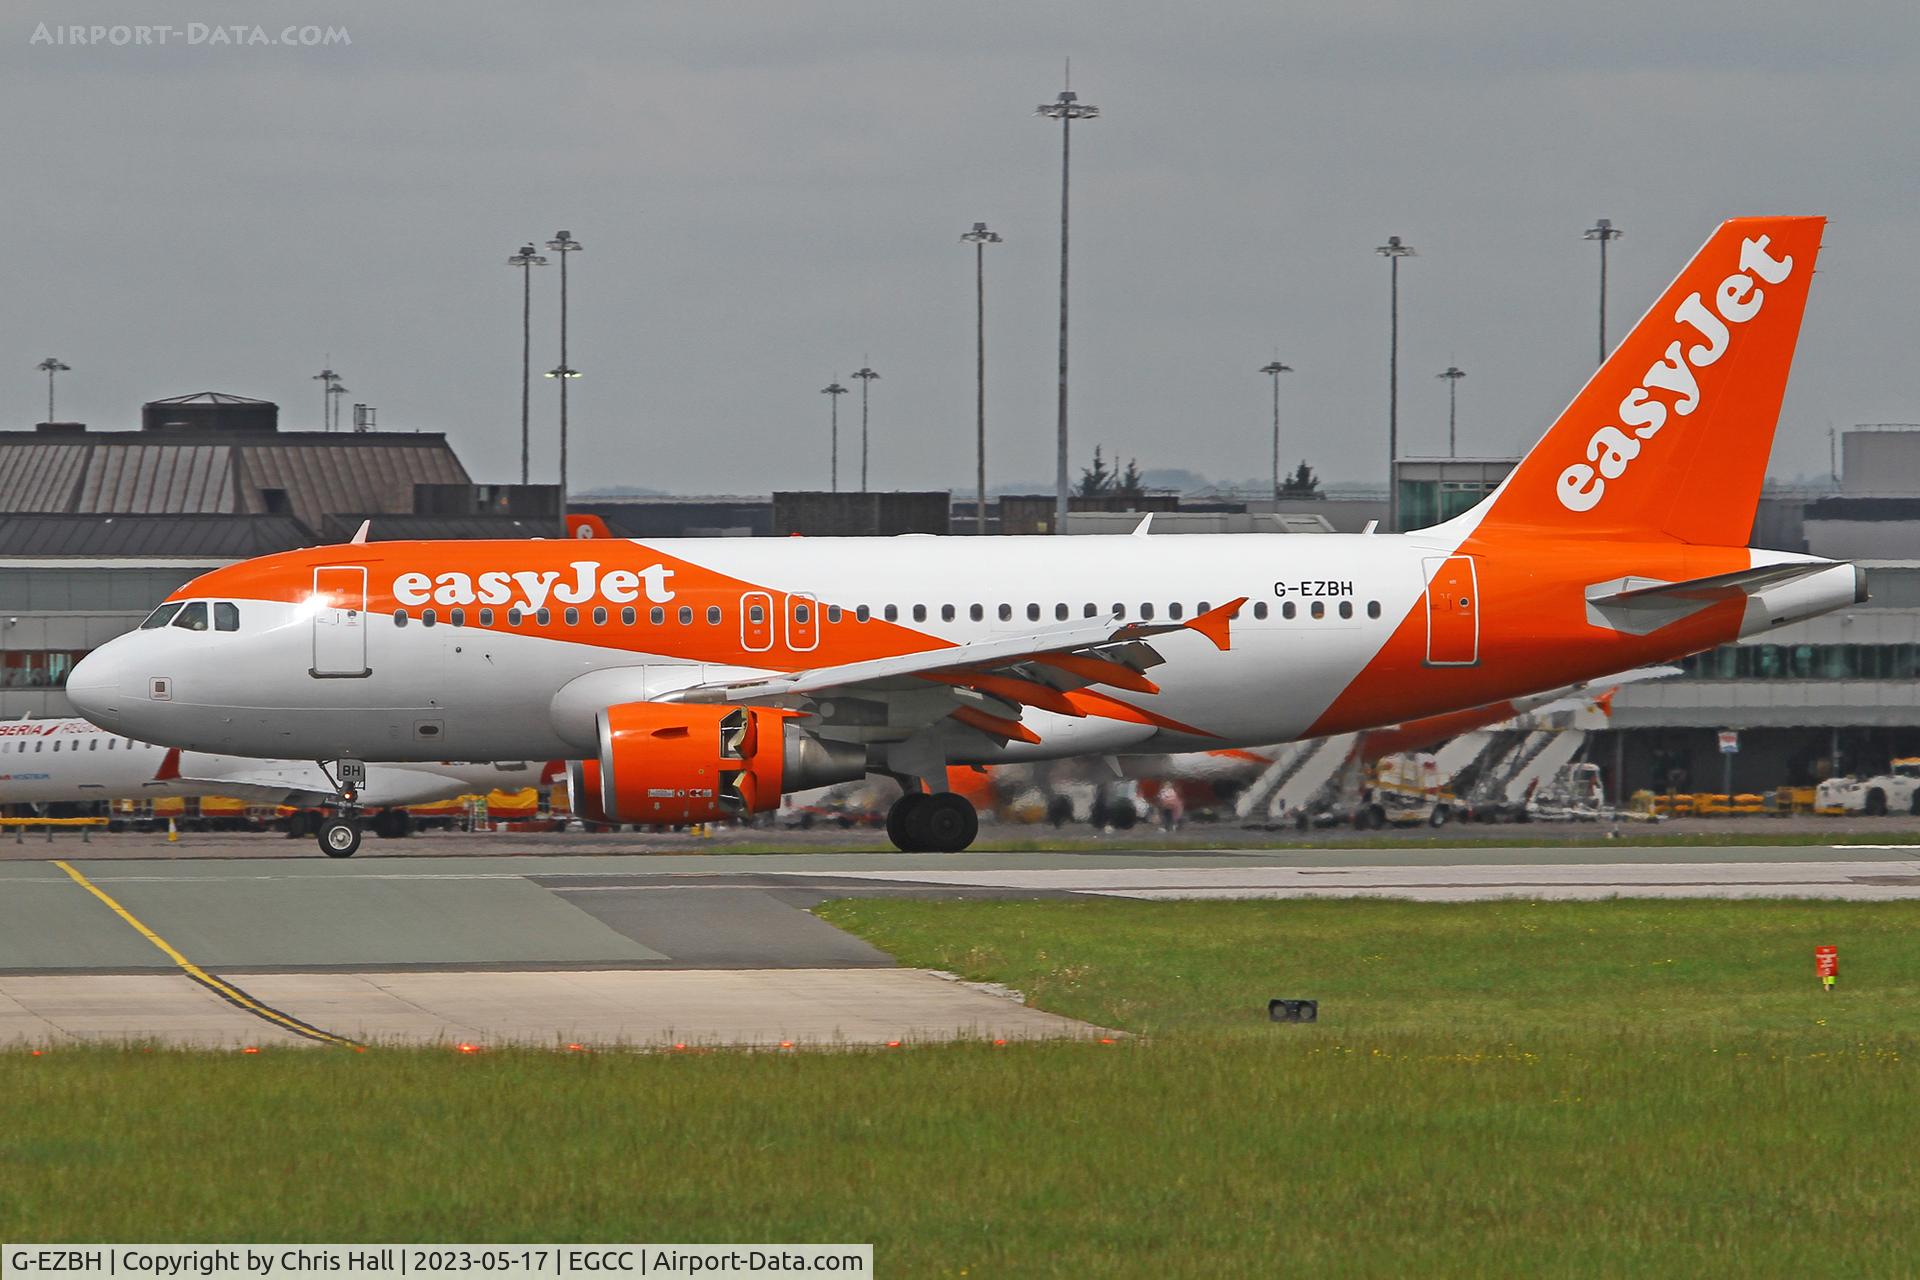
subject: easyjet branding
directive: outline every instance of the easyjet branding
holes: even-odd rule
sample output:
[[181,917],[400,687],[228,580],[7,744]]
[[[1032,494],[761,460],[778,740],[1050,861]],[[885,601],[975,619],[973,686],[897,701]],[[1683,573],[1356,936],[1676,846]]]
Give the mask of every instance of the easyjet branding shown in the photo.
[[1795,264],[1791,256],[1776,258],[1769,254],[1769,236],[1743,239],[1737,272],[1719,282],[1710,308],[1697,290],[1688,296],[1675,311],[1672,319],[1692,330],[1669,343],[1661,360],[1648,368],[1639,384],[1620,402],[1617,411],[1622,426],[1606,425],[1593,432],[1586,446],[1585,461],[1568,466],[1558,477],[1556,490],[1560,503],[1572,512],[1589,512],[1603,499],[1607,481],[1619,478],[1673,417],[1690,416],[1702,402],[1695,370],[1712,365],[1725,354],[1732,340],[1731,326],[1743,326],[1760,312],[1766,292],[1760,285],[1778,285],[1788,278]]
[[553,602],[572,606],[598,599],[617,604],[632,603],[643,595],[650,603],[666,603],[677,595],[667,584],[675,572],[659,563],[641,570],[614,569],[603,572],[599,561],[570,562],[566,575],[559,571],[484,572],[474,575],[453,570],[435,575],[419,572],[402,573],[394,579],[391,590],[394,600],[404,606],[504,605],[535,612]]

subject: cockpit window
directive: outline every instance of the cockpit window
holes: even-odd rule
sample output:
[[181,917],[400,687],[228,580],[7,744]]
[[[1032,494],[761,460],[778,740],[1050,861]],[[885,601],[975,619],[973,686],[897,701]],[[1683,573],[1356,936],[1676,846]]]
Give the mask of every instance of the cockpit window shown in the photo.
[[239,630],[239,611],[234,603],[221,601],[213,605],[213,617],[216,630],[230,632]]
[[195,631],[204,631],[208,629],[208,613],[206,601],[192,601],[183,606],[173,621],[173,626]]
[[162,605],[153,612],[141,625],[140,629],[157,629],[165,626],[181,608],[180,602],[171,602]]

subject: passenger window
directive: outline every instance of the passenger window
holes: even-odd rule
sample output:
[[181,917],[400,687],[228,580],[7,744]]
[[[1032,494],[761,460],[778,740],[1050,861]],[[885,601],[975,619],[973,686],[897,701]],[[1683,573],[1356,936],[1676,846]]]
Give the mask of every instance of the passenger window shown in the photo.
[[1155,615],[1155,608],[1153,604],[1149,603],[1143,603],[1140,607],[1140,617],[1144,620],[1149,621],[1153,619]]
[[464,627],[466,623],[466,616],[463,608],[452,608],[449,613],[449,623],[455,627]]
[[664,608],[656,606],[650,609],[649,620],[651,625],[664,625],[666,616]]
[[483,627],[491,627],[494,623],[494,612],[492,608],[488,607],[483,607],[479,612],[478,619],[479,625]]
[[679,608],[677,616],[680,625],[690,625],[693,621],[693,609],[689,606],[683,606]]
[[864,605],[856,607],[855,613],[856,621],[862,623],[869,621],[871,616],[870,606]]
[[969,606],[969,616],[972,621],[979,622],[984,619],[984,607],[980,604],[976,603]]
[[1041,614],[1041,610],[1039,604],[1030,602],[1026,608],[1026,616],[1029,621],[1039,621]]
[[709,625],[716,625],[721,622],[722,612],[718,606],[709,606],[706,611],[706,620]]
[[99,744],[97,739],[89,739],[88,748],[90,751],[97,750]]
[[225,601],[214,604],[214,615],[215,629],[219,631],[231,632],[239,630],[239,611],[235,604]]
[[1367,616],[1371,619],[1378,619],[1381,615],[1381,607],[1379,601],[1369,601],[1367,605]]
[[595,626],[603,626],[607,625],[609,617],[608,610],[603,607],[596,607],[593,612],[593,621]]
[[917,604],[912,607],[912,617],[915,622],[925,622],[927,618],[927,610],[925,604]]
[[521,625],[525,616],[522,610],[516,607],[509,609],[506,618],[507,624],[513,627],[517,627]]
[[1087,602],[1084,606],[1083,613],[1083,617],[1090,619],[1098,617],[1098,609],[1096,604],[1092,602]]
[[207,604],[203,601],[194,601],[183,606],[172,625],[193,631],[206,631],[208,627]]
[[1125,609],[1123,604],[1116,602],[1113,606],[1110,616],[1117,619],[1124,617]]
[[1202,601],[1196,607],[1196,615],[1203,615],[1211,611],[1211,607],[1208,601]]
[[1339,614],[1342,619],[1350,619],[1353,615],[1353,607],[1350,601],[1343,600],[1339,604]]
[[889,622],[895,622],[898,618],[898,609],[896,605],[889,604],[884,607],[883,614],[885,620]]
[[941,609],[941,619],[946,622],[951,622],[955,620],[957,615],[957,611],[955,606],[951,604],[944,604]]
[[761,624],[765,622],[765,610],[763,606],[756,604],[749,607],[748,613],[749,621],[754,624]]
[[622,609],[621,617],[621,621],[624,626],[632,627],[636,624],[638,615],[636,609],[632,606],[627,606]]
[[164,627],[182,607],[179,602],[162,604],[142,623],[140,629],[144,630]]
[[1169,605],[1168,617],[1173,620],[1180,620],[1183,615],[1183,606],[1177,602]]
[[409,615],[407,610],[403,608],[394,610],[393,619],[394,623],[397,628],[404,628],[408,623],[409,619]]
[[422,612],[421,619],[422,625],[426,627],[431,627],[435,625],[437,620],[437,616],[436,611],[432,608],[425,608]]
[[550,625],[552,615],[550,609],[542,607],[534,615],[536,624],[543,627]]
[[1012,618],[1012,608],[1010,604],[1003,603],[998,606],[998,618],[1002,621],[1010,621]]
[[1063,621],[1069,617],[1070,610],[1068,605],[1064,603],[1057,603],[1055,609],[1055,616],[1056,620]]
[[1268,618],[1269,614],[1269,607],[1267,603],[1263,601],[1254,604],[1253,609],[1253,617],[1257,620],[1264,620]]
[[843,619],[843,611],[841,606],[837,605],[829,605],[827,609],[827,621],[831,624],[839,624]]
[[805,602],[794,606],[794,621],[803,625],[810,621],[811,613],[809,606]]
[[1321,619],[1325,617],[1325,606],[1323,601],[1315,600],[1311,606],[1311,616],[1315,619]]
[[571,627],[579,625],[580,616],[579,610],[575,607],[569,607],[564,610],[563,617],[565,625]]

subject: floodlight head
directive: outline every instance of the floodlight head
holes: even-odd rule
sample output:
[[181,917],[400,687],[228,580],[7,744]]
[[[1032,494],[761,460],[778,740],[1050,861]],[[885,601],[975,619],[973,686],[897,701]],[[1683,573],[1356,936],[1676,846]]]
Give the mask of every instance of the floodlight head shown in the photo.
[[564,366],[556,366],[555,368],[546,372],[543,376],[550,378],[578,379],[581,375],[580,371]]
[[828,394],[834,396],[842,395],[847,393],[849,390],[836,381],[831,383],[828,387],[822,389],[822,394]]
[[855,371],[851,376],[870,382],[870,381],[879,379],[880,375],[869,367],[864,367],[859,370]]
[[1291,367],[1276,360],[1264,366],[1258,371],[1264,374],[1275,375],[1293,371]]
[[1062,90],[1056,102],[1041,104],[1036,109],[1034,114],[1053,119],[1063,119],[1067,120],[1096,118],[1099,114],[1099,107],[1081,103],[1077,100],[1077,96],[1072,90]]
[[56,358],[49,356],[35,367],[41,371],[51,373],[70,371],[70,366]]
[[1411,246],[1404,243],[1398,235],[1389,237],[1387,243],[1376,248],[1376,253],[1389,258],[1395,258],[1411,256],[1417,256],[1417,251]]
[[1450,366],[1435,377],[1455,381],[1466,376],[1465,371],[1455,366]]
[[555,237],[547,242],[545,247],[551,251],[563,253],[581,250],[583,245],[571,237],[571,231],[562,230],[556,233]]
[[509,257],[508,262],[510,266],[519,267],[526,267],[534,265],[545,265],[547,260],[544,256],[539,254],[533,244],[529,243],[523,246],[513,255]]
[[971,231],[964,233],[960,238],[963,243],[983,244],[988,243],[998,243],[1002,241],[1002,237],[996,232],[991,231],[984,222],[975,222]]
[[1595,226],[1586,230],[1583,234],[1583,238],[1587,240],[1604,242],[1621,237],[1624,233],[1622,230],[1615,228],[1609,219],[1603,218],[1597,220]]

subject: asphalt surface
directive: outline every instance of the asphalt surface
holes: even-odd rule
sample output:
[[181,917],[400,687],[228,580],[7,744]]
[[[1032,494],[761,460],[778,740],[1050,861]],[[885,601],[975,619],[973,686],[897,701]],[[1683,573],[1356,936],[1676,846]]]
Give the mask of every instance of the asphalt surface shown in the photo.
[[267,836],[97,836],[85,844],[71,833],[14,847],[42,855],[0,860],[0,1045],[98,1039],[204,1044],[381,1042],[798,1045],[1105,1034],[938,974],[897,968],[890,956],[812,916],[810,906],[848,896],[1222,898],[1385,896],[1441,901],[1494,897],[1799,896],[1857,900],[1920,898],[1920,844],[1632,847],[1167,848],[911,855],[866,848],[763,854],[705,852],[721,845],[680,841],[702,852],[615,853],[634,838],[484,835],[370,842],[354,860],[325,860],[308,843]]

